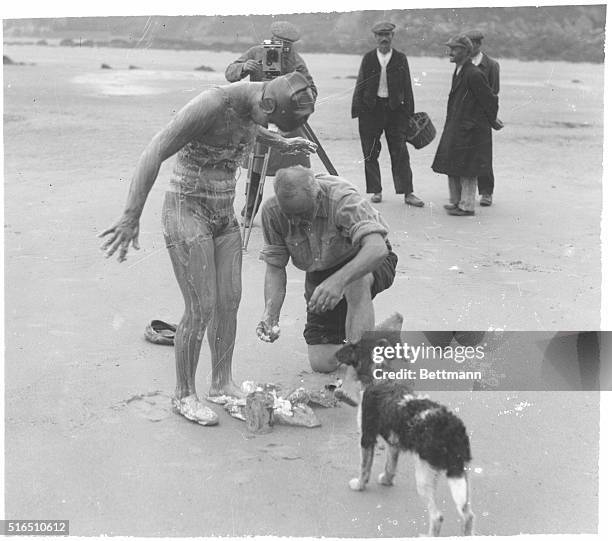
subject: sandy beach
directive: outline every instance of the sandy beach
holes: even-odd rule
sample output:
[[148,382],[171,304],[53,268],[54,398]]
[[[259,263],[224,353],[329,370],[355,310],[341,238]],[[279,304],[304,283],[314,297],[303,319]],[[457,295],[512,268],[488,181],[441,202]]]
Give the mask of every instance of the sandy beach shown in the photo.
[[[173,159],[164,164],[141,217],[140,249],[123,264],[103,258],[96,235],[120,216],[135,163],[147,142],[185,102],[210,85],[224,84],[223,70],[236,55],[229,53],[5,46],[4,55],[34,65],[4,66],[6,517],[68,518],[72,535],[191,536],[261,535],[359,537],[407,537],[426,530],[426,510],[415,492],[411,460],[402,459],[396,488],[373,487],[358,495],[347,488],[360,463],[356,410],[346,406],[316,411],[321,428],[276,427],[268,436],[254,436],[216,405],[221,425],[205,429],[174,414],[169,401],[175,382],[173,349],[144,342],[143,329],[152,318],[175,322],[182,316],[182,301],[162,239],[160,210]],[[495,204],[470,218],[449,217],[441,206],[447,202],[446,179],[430,170],[442,126],[452,70],[447,58],[410,58],[417,110],[428,112],[439,132],[435,142],[420,151],[410,150],[416,194],[427,203],[423,209],[409,207],[393,192],[387,148],[382,148],[383,202],[378,207],[393,230],[389,238],[400,259],[395,285],[375,299],[377,321],[399,311],[408,330],[494,329],[544,331],[598,329],[600,324],[600,232],[603,119],[603,65],[502,60],[501,117],[506,127],[494,136]],[[473,448],[473,501],[479,534],[594,533],[598,526],[599,395],[585,392],[517,392],[435,392],[434,397],[457,411],[468,425]],[[263,309],[264,264],[257,259],[263,236],[257,219],[243,265],[243,291],[234,361],[235,379],[320,388],[334,377],[311,373],[302,334],[305,318],[302,272],[288,268],[288,292],[281,319],[282,339],[271,345],[258,341],[254,330]],[[340,174],[366,192],[356,120],[350,121],[350,103],[359,56],[304,54],[319,89],[319,99],[310,123]],[[440,491],[446,535],[460,532],[447,487]],[[204,344],[197,381],[203,395],[210,384],[208,346]],[[243,206],[245,170],[237,186],[236,210]],[[382,450],[377,451],[374,472],[383,467]],[[216,70],[210,73],[193,71],[203,63]],[[313,169],[324,171],[315,157]]]

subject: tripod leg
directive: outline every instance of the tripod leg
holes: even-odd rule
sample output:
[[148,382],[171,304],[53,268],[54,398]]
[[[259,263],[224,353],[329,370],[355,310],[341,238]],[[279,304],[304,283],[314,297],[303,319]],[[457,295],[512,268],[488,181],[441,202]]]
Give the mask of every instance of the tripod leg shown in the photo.
[[[249,199],[252,186],[251,185],[251,175],[252,175],[255,151],[255,146],[249,155],[247,176],[246,180],[245,193],[247,204]],[[242,221],[241,231],[243,242],[243,249],[247,249],[244,243],[246,226],[246,217]]]
[[317,137],[312,129],[307,122],[301,126],[301,130],[305,135],[305,137],[317,145],[317,154],[330,175],[338,176],[338,173]]
[[[256,209],[259,202],[263,196],[263,192],[271,150],[272,148],[268,147],[264,156],[261,174],[261,178],[256,196],[254,209]],[[255,214],[253,211],[250,216],[245,215],[244,220],[245,233],[243,236],[243,250],[246,251],[250,237],[253,225]]]

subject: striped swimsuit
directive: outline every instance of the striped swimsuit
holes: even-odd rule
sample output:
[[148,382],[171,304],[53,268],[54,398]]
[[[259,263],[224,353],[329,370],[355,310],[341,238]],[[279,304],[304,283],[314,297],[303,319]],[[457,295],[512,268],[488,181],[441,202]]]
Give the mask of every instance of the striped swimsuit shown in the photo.
[[212,238],[238,230],[238,223],[236,219],[233,206],[235,195],[236,171],[251,149],[254,141],[257,126],[251,119],[239,115],[232,105],[231,101],[220,87],[214,90],[222,93],[225,104],[222,123],[224,128],[215,132],[215,144],[199,139],[192,140],[178,152],[175,166],[170,181],[164,204],[163,215],[164,234],[168,246],[186,242],[192,239],[194,235],[200,238]]

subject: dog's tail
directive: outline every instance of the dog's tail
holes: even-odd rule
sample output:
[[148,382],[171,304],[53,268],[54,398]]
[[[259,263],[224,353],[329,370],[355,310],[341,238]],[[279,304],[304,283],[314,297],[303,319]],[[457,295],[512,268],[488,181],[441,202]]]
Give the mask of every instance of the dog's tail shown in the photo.
[[473,535],[474,515],[471,509],[470,496],[470,488],[467,468],[460,476],[447,477],[447,478],[452,497],[458,511],[462,519],[463,525],[463,535]]

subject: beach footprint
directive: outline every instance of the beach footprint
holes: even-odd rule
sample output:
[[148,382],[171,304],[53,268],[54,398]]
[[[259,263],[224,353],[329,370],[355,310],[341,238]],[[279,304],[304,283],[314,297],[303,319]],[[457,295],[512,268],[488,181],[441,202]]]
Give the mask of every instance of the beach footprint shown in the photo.
[[172,412],[172,407],[169,395],[161,391],[154,391],[152,392],[135,395],[125,401],[124,403],[128,410],[140,417],[148,420],[152,422],[159,422],[169,417]]

